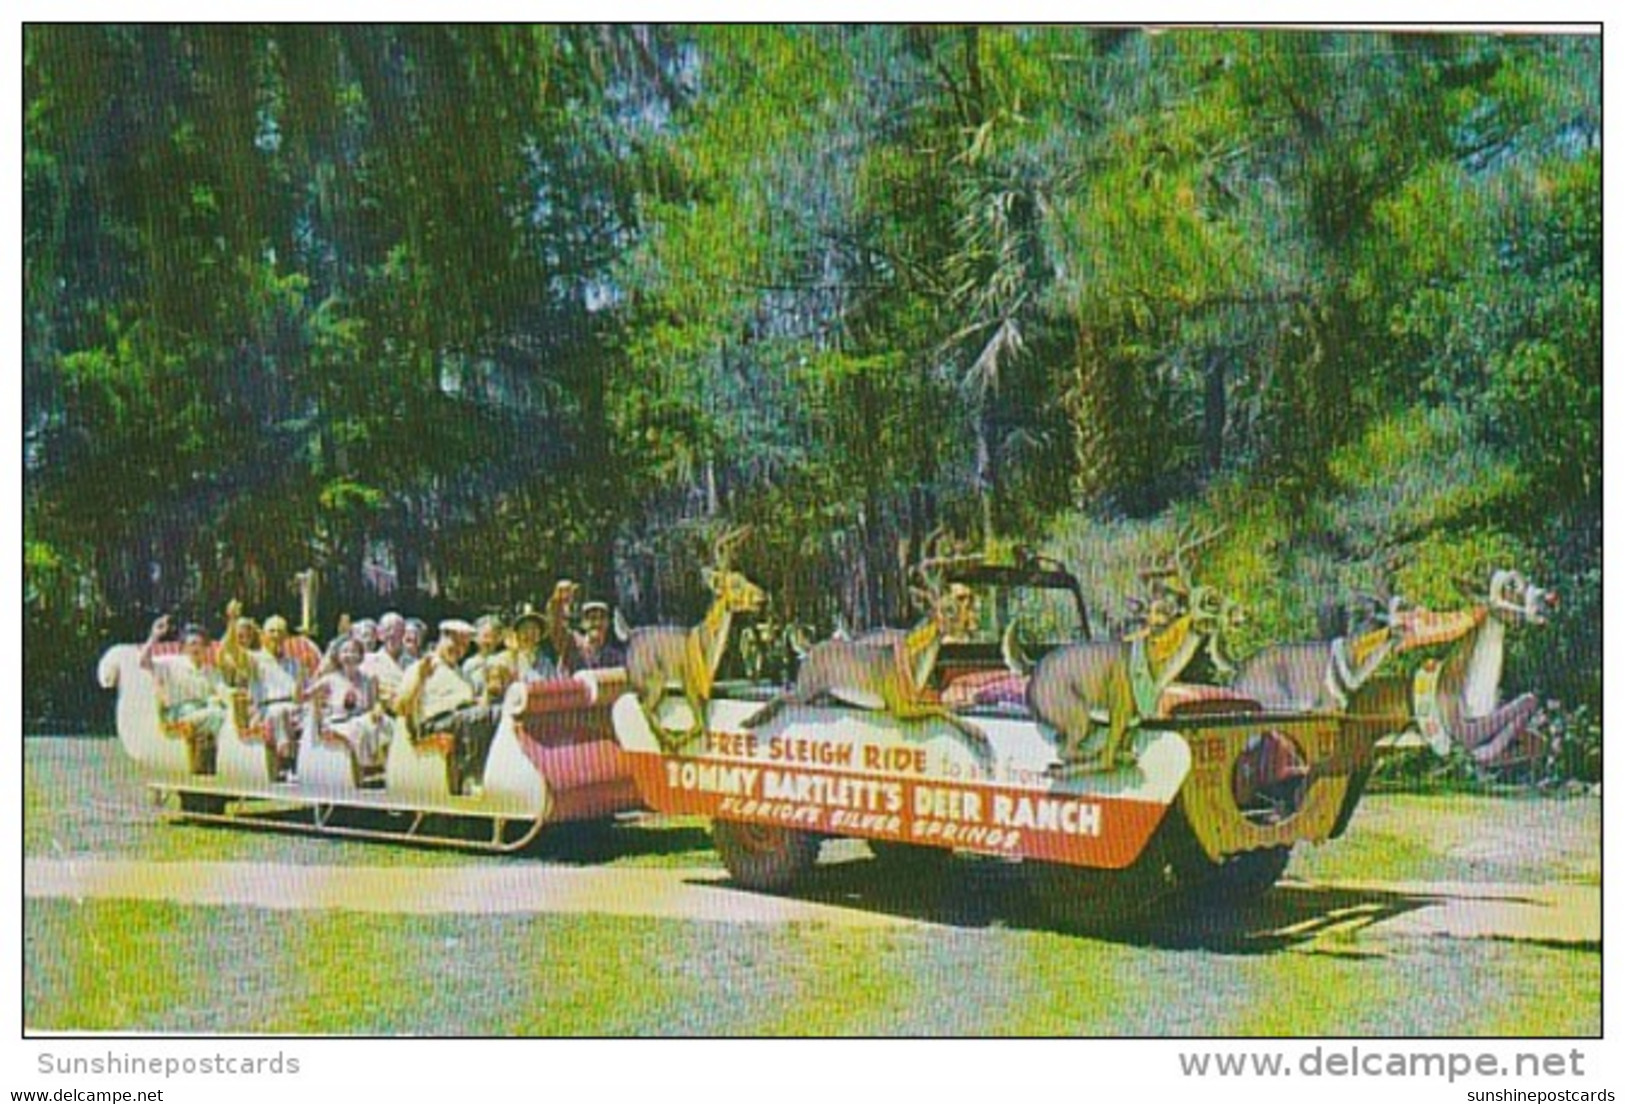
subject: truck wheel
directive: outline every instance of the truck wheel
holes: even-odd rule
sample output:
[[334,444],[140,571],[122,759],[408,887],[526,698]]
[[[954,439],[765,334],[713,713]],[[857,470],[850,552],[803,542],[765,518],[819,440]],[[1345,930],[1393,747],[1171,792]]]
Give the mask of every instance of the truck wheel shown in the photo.
[[785,889],[809,872],[816,862],[821,844],[818,838],[808,833],[791,829],[759,824],[717,820],[712,825],[713,842],[732,877],[747,889],[775,891]]
[[1248,851],[1228,856],[1222,862],[1212,865],[1210,876],[1194,888],[1193,895],[1200,904],[1208,907],[1233,908],[1251,903],[1272,888],[1284,873],[1290,861],[1292,847],[1288,845]]
[[1182,816],[1170,813],[1134,861],[1122,869],[1099,869],[1052,862],[1026,861],[1028,886],[1037,907],[1049,922],[1086,933],[1112,933],[1147,925],[1202,872],[1203,859],[1195,840]]
[[876,862],[888,870],[903,874],[934,874],[944,869],[952,859],[954,853],[948,849],[881,840],[870,839],[866,842]]

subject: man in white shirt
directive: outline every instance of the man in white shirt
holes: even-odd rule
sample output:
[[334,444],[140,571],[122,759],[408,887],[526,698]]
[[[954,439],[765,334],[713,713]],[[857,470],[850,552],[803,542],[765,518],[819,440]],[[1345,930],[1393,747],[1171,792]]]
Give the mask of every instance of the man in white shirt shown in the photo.
[[463,662],[462,671],[478,692],[484,693],[486,686],[486,673],[490,665],[503,650],[504,626],[500,617],[488,614],[476,621],[475,652]]
[[396,703],[398,715],[406,719],[415,740],[442,733],[452,735],[454,746],[448,765],[448,783],[453,793],[478,794],[486,760],[500,716],[500,703],[486,704],[459,666],[476,630],[468,622],[454,619],[440,622],[440,636],[435,649],[408,668],[400,683]]
[[406,664],[403,662],[406,621],[399,613],[389,612],[380,617],[377,628],[380,647],[368,654],[362,665],[362,671],[377,682],[380,698],[386,709],[397,712],[396,703]]
[[182,631],[182,654],[169,656],[153,656],[154,646],[170,632],[170,618],[163,616],[156,620],[138,656],[139,665],[152,674],[163,724],[190,732],[191,767],[194,773],[212,772],[218,735],[226,716],[226,685],[216,669],[210,664],[207,638],[200,626],[189,624]]

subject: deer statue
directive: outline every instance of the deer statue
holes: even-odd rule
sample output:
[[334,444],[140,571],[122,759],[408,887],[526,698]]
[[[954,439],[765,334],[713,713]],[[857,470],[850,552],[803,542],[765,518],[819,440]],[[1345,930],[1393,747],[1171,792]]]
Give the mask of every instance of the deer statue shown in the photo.
[[1367,628],[1328,640],[1267,646],[1244,661],[1230,687],[1269,710],[1301,712],[1347,710],[1352,698],[1391,656],[1404,649],[1414,618],[1402,612],[1403,600],[1390,594],[1384,586],[1381,596],[1364,596],[1362,603]]
[[[1142,581],[1152,585],[1152,601],[1136,604],[1144,625],[1121,641],[1092,641],[1070,644],[1047,653],[1034,669],[1027,688],[1027,703],[1040,723],[1054,730],[1059,740],[1059,762],[1050,768],[1051,776],[1062,777],[1115,769],[1129,753],[1129,738],[1142,719],[1156,713],[1160,696],[1205,646],[1214,667],[1223,672],[1230,669],[1222,653],[1221,636],[1244,619],[1240,608],[1212,587],[1193,585],[1184,559],[1190,552],[1219,536],[1219,529],[1197,539],[1181,538],[1169,562],[1141,573]],[[1102,720],[1108,726],[1105,740],[1096,752],[1085,757],[1080,751]]]
[[[1408,645],[1416,620],[1400,598],[1392,594],[1385,579],[1379,596],[1362,596],[1348,633],[1330,640],[1273,645],[1259,651],[1243,662],[1230,688],[1268,710],[1286,712],[1362,712],[1382,709],[1384,703],[1361,691],[1385,662]],[[1317,771],[1327,766],[1326,761],[1311,767],[1292,740],[1278,730],[1266,730],[1250,735],[1234,768],[1233,792],[1240,807],[1256,810],[1267,807],[1271,817],[1284,818],[1299,806]]]
[[1452,614],[1430,615],[1445,627],[1418,638],[1418,644],[1453,638],[1458,641],[1442,662],[1425,664],[1417,673],[1415,703],[1418,725],[1437,751],[1446,750],[1446,741],[1454,740],[1481,766],[1496,767],[1529,758],[1532,753],[1523,740],[1540,704],[1532,692],[1503,704],[1498,702],[1507,628],[1516,624],[1544,624],[1557,605],[1557,594],[1529,582],[1520,572],[1505,569],[1493,571],[1487,593],[1480,590],[1475,580],[1457,578],[1457,586],[1475,600],[1472,608]]
[[[662,747],[668,750],[697,738],[705,729],[705,705],[709,702],[717,669],[725,651],[734,614],[759,610],[767,597],[759,587],[730,566],[732,548],[749,530],[738,529],[720,536],[712,545],[712,567],[705,570],[705,583],[715,598],[703,621],[688,630],[677,626],[649,626],[632,630],[627,648],[626,675]],[[663,728],[658,719],[658,710],[673,685],[679,686],[694,718],[688,731],[675,734]]]
[[985,733],[944,705],[928,699],[926,691],[944,639],[969,635],[977,621],[976,595],[967,585],[946,583],[941,572],[951,561],[933,554],[940,532],[927,539],[923,560],[910,571],[919,584],[910,588],[913,599],[926,615],[911,629],[879,629],[851,639],[833,638],[814,645],[803,658],[793,687],[775,697],[742,724],[751,729],[766,724],[788,704],[805,705],[825,697],[864,709],[883,710],[902,720],[941,719],[972,741],[983,761],[991,759],[991,745]]

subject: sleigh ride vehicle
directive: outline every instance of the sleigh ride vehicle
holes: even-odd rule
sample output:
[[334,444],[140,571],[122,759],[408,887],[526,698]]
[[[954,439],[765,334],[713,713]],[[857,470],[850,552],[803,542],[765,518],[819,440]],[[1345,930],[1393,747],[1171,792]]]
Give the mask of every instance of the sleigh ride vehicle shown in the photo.
[[[598,820],[641,807],[627,758],[612,735],[609,710],[625,685],[624,669],[613,668],[512,685],[491,707],[496,721],[487,752],[471,766],[460,762],[453,740],[445,734],[420,731],[409,720],[374,711],[373,718],[383,729],[383,762],[370,761],[352,726],[309,701],[297,707],[297,761],[280,765],[273,735],[240,689],[224,696],[218,715],[179,715],[167,706],[157,669],[191,648],[198,667],[210,668],[221,647],[196,639],[165,641],[157,631],[147,645],[115,644],[97,666],[100,684],[117,691],[116,720],[119,739],[162,808],[187,819],[507,852],[522,849],[547,826],[573,821]],[[315,670],[318,650],[305,636],[293,636],[284,646],[309,670]]]
[[[1235,670],[1223,641],[1244,614],[1224,594],[1193,582],[1183,559],[1199,542],[1184,542],[1168,562],[1142,573],[1151,593],[1135,604],[1139,623],[1122,639],[1093,638],[1077,580],[1058,563],[1026,555],[1011,565],[929,559],[915,570],[925,617],[915,628],[826,641],[807,652],[791,688],[718,686],[706,681],[716,665],[638,664],[636,639],[629,659],[630,689],[614,706],[613,724],[644,801],[658,812],[709,816],[717,849],[734,880],[746,888],[781,891],[810,873],[826,838],[864,838],[879,861],[921,864],[959,852],[1019,861],[1045,910],[1062,923],[1087,925],[1126,920],[1172,892],[1232,903],[1261,893],[1279,879],[1295,846],[1333,839],[1346,831],[1383,739],[1411,725],[1409,689],[1403,678],[1375,676],[1390,654],[1459,636],[1460,625],[1422,611],[1380,610],[1365,631],[1329,642],[1266,648]],[[1203,667],[1232,684],[1189,681]],[[726,641],[706,642],[713,658]]]

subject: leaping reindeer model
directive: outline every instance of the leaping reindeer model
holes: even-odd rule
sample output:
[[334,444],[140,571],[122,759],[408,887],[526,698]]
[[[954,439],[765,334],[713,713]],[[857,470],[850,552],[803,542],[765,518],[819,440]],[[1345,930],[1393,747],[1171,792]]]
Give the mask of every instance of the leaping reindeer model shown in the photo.
[[1436,746],[1445,735],[1461,745],[1480,766],[1500,766],[1529,756],[1529,749],[1517,746],[1539,708],[1537,696],[1528,692],[1508,703],[1498,704],[1507,626],[1514,624],[1544,624],[1557,603],[1556,593],[1531,583],[1518,571],[1496,570],[1485,594],[1473,580],[1457,579],[1457,586],[1477,600],[1473,609],[1454,615],[1434,615],[1463,621],[1459,642],[1440,665],[1426,665],[1418,674],[1416,711],[1424,735],[1435,737]]
[[[718,538],[712,548],[713,567],[705,570],[705,581],[715,598],[703,621],[689,630],[676,626],[652,626],[633,629],[628,644],[626,666],[629,683],[638,696],[651,728],[664,749],[669,751],[694,739],[704,731],[706,720],[705,708],[710,699],[716,672],[725,651],[734,613],[757,611],[767,599],[763,591],[742,574],[730,568],[731,549],[749,530],[737,529]],[[691,728],[677,734],[660,726],[657,711],[674,683],[680,687],[693,717]]]
[[920,584],[909,588],[917,606],[925,610],[925,617],[911,629],[880,629],[849,639],[833,638],[812,646],[801,662],[793,688],[778,695],[742,723],[748,729],[766,724],[788,704],[807,705],[825,696],[859,708],[885,711],[902,720],[941,719],[972,741],[983,760],[991,759],[991,744],[983,731],[938,702],[927,700],[926,689],[945,638],[966,636],[974,629],[977,613],[975,593],[963,584],[946,584],[940,571],[952,560],[934,555],[938,533],[928,539],[924,558],[910,572]]
[[1401,611],[1403,599],[1386,594],[1364,599],[1371,628],[1327,641],[1281,644],[1263,648],[1243,662],[1231,688],[1269,710],[1300,712],[1346,710],[1353,696],[1395,652],[1404,650],[1414,618]]
[[[1215,667],[1222,671],[1231,669],[1221,652],[1221,636],[1243,618],[1240,609],[1213,587],[1193,585],[1183,557],[1219,535],[1220,529],[1199,538],[1180,541],[1168,563],[1140,573],[1143,581],[1153,585],[1153,600],[1142,608],[1145,626],[1124,640],[1080,642],[1051,651],[1037,665],[1028,684],[1027,701],[1037,720],[1055,730],[1059,740],[1059,761],[1049,772],[1057,778],[1113,769],[1130,754],[1128,740],[1143,718],[1156,714],[1160,696],[1205,645]],[[1105,740],[1096,752],[1085,757],[1080,751],[1102,720],[1108,725]]]

